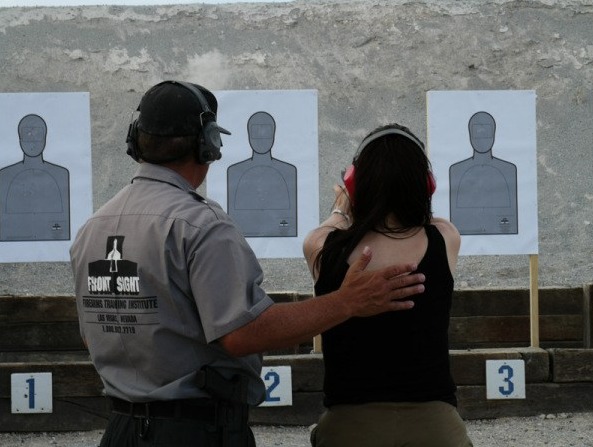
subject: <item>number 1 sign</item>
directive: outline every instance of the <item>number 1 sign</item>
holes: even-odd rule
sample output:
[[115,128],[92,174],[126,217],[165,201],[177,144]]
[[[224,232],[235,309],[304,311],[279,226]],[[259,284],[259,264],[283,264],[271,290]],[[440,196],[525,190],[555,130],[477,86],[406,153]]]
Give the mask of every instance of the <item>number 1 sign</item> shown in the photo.
[[11,401],[12,413],[50,413],[53,411],[52,400],[53,396],[52,387],[52,373],[15,373],[11,375]]
[[486,360],[486,367],[487,399],[523,399],[526,397],[525,392],[525,367],[524,360]]

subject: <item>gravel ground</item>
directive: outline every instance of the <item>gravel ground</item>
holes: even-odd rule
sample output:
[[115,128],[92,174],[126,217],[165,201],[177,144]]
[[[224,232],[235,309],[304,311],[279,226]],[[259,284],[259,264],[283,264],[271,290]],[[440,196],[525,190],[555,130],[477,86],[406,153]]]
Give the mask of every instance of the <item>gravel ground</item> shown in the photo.
[[[466,421],[468,430],[475,447],[537,447],[541,446],[554,447],[593,447],[593,413],[562,413],[520,418],[506,418]],[[0,447],[40,447],[44,446],[67,447],[93,447],[98,446],[102,430],[83,432],[41,433],[0,433]],[[308,436],[310,427],[255,426],[254,430],[259,447],[309,447]]]

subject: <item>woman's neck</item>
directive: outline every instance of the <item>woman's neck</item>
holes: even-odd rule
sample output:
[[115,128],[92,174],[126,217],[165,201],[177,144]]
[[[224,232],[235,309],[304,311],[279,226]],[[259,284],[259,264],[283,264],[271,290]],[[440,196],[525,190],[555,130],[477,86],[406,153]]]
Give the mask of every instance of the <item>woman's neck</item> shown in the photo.
[[378,225],[375,229],[375,231],[388,237],[399,238],[405,238],[413,236],[419,232],[422,227],[404,227],[394,214],[390,214],[385,220],[382,224]]

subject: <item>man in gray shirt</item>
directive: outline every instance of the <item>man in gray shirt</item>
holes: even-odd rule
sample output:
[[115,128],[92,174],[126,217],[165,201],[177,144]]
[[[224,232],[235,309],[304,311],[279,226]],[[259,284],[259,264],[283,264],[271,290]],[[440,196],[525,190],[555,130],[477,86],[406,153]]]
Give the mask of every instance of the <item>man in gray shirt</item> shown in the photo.
[[128,152],[140,165],[131,183],[100,208],[79,231],[71,252],[81,333],[114,408],[100,446],[249,446],[255,443],[247,422],[247,407],[259,404],[266,394],[260,375],[262,364],[261,352],[300,343],[349,318],[412,308],[413,303],[401,299],[423,291],[424,276],[412,273],[416,265],[396,266],[378,271],[364,271],[372,255],[366,253],[352,265],[339,291],[297,303],[274,304],[262,288],[262,269],[240,231],[219,205],[202,197],[195,190],[204,181],[210,163],[220,158],[221,133],[229,133],[216,123],[217,101],[212,93],[199,85],[167,80],[149,89],[140,101],[138,118],[131,123],[128,138]]

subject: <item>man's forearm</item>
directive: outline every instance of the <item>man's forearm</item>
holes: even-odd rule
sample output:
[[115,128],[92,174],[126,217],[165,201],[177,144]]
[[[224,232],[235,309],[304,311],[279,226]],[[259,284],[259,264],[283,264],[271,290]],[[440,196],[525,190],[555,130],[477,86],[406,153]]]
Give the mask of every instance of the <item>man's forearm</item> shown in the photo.
[[225,350],[232,355],[240,357],[245,355],[293,346],[312,339],[316,335],[352,317],[347,306],[341,302],[341,292],[337,291],[319,298],[310,298],[304,301],[292,303],[278,303],[271,306],[252,322],[223,337],[220,341]]

